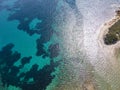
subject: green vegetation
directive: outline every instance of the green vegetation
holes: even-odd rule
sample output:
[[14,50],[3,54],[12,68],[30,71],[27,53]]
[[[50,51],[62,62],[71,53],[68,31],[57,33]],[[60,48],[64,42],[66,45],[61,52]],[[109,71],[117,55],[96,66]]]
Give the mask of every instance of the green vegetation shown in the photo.
[[120,40],[120,20],[117,21],[119,22],[117,22],[112,26],[109,28],[109,30],[104,39],[104,43],[108,45],[110,45],[114,44],[118,41]]

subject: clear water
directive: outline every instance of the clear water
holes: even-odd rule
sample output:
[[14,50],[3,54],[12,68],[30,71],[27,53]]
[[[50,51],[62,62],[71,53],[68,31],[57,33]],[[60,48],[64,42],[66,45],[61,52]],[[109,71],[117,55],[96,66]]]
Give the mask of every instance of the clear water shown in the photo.
[[120,2],[119,0],[10,0],[12,1],[6,0],[0,0],[0,76],[1,74],[0,90],[21,90],[19,89],[26,90],[83,90],[87,87],[87,90],[120,90],[120,84],[119,80],[120,78],[120,74],[114,66],[112,69],[112,64],[106,59],[104,57],[103,53],[101,53],[101,48],[99,48],[97,39],[100,32],[100,28],[102,24],[103,24],[114,16],[114,12],[117,6],[119,6]]

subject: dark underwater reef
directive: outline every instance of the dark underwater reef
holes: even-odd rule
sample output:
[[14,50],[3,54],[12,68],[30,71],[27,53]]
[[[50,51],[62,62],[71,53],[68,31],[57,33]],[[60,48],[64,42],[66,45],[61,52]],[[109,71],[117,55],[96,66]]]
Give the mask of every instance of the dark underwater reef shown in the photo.
[[[0,10],[6,9],[11,12],[13,13],[9,15],[8,21],[11,21],[15,20],[19,21],[19,23],[17,27],[18,29],[23,31],[29,35],[31,36],[35,34],[39,35],[39,37],[36,41],[36,45],[37,51],[35,54],[37,56],[42,56],[43,58],[50,57],[50,63],[49,65],[45,65],[42,69],[38,70],[38,67],[40,67],[36,64],[34,64],[30,70],[31,71],[24,72],[19,74],[20,70],[21,69],[27,64],[29,64],[31,59],[34,57],[30,56],[27,56],[22,58],[20,53],[18,52],[20,51],[12,51],[15,45],[14,43],[10,43],[3,47],[0,52],[0,70],[1,78],[3,85],[4,86],[8,85],[6,86],[12,85],[18,87],[19,87],[23,90],[45,90],[46,88],[51,82],[54,78],[56,76],[53,76],[50,74],[56,70],[54,69],[60,65],[60,60],[56,62],[53,61],[53,58],[57,57],[59,55],[60,49],[59,43],[52,44],[49,46],[47,52],[44,48],[44,44],[50,41],[52,36],[53,36],[53,33],[57,33],[53,30],[52,25],[54,22],[54,18],[56,14],[56,10],[58,3],[59,0],[17,0],[12,7],[7,6],[3,6],[1,5],[4,0],[0,0]],[[42,21],[43,22],[37,23],[37,24],[34,29],[31,30],[29,27],[30,22],[36,18]],[[68,3],[70,7],[74,9],[76,8],[75,1],[76,0],[63,0],[63,1]],[[14,66],[14,63],[18,61],[19,60],[21,61],[21,65],[19,66]],[[33,78],[33,81],[30,82],[29,79],[30,79]]]
[[[25,64],[30,63],[31,58],[32,58],[31,56],[27,57],[25,57],[21,58],[21,54],[18,52],[17,51],[13,52],[12,49],[14,46],[14,45],[10,43],[11,44],[9,44],[2,48],[2,50],[0,52],[0,69],[1,79],[4,87],[6,84],[7,86],[11,85],[22,88],[22,90],[45,90],[46,86],[48,86],[51,82],[54,77],[50,74],[55,71],[55,66],[56,68],[59,64],[59,62],[54,62],[51,58],[50,65],[47,65],[42,68],[43,69],[38,70],[38,65],[36,64],[34,64],[30,70],[24,73],[24,72],[19,74],[18,76],[19,70],[23,68]],[[14,63],[19,60],[21,61],[21,65],[17,66],[14,66]],[[30,79],[33,78],[33,81],[30,82],[29,79]],[[23,78],[22,80],[20,79]]]

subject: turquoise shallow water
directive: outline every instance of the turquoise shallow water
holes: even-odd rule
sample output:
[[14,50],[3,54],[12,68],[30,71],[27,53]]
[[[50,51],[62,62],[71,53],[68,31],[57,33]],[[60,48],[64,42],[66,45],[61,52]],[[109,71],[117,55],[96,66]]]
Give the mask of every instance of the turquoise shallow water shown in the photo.
[[[88,1],[82,0],[0,0],[0,90],[85,90],[90,90],[87,88],[92,88],[92,90],[116,90],[116,88],[119,88],[119,83],[116,77],[114,78],[113,72],[109,75],[111,65],[109,68],[105,68],[106,64],[105,59],[101,56],[102,54],[97,51],[98,46],[97,45],[97,36],[99,31],[98,28],[107,20],[113,16],[114,10],[111,6],[114,4],[118,4],[120,2],[117,0],[106,0],[102,1],[98,0],[94,1],[95,0],[86,0]],[[104,75],[106,72],[108,76],[106,79]],[[120,75],[115,75],[118,77]]]
[[[52,16],[52,13],[45,10],[50,9],[53,13],[56,10],[52,10],[51,5],[48,5],[49,8],[46,9],[46,5],[50,3],[50,2],[45,1],[45,5],[43,1],[35,0],[37,1],[33,4],[34,1],[32,0],[28,1],[24,1],[20,0],[21,1],[14,0],[10,2],[6,0],[7,1],[0,1],[0,9],[1,7],[0,16],[0,64],[1,84],[1,88],[0,90],[8,87],[8,89],[13,90],[14,87],[21,88],[19,89],[26,90],[45,90],[52,81],[55,85],[55,80],[53,80],[55,77],[55,73],[58,72],[57,68],[59,64],[58,63],[61,57],[60,58],[59,51],[59,45],[57,41],[57,37],[55,33],[54,33],[52,29],[53,25],[51,24],[54,22],[49,20],[53,20],[51,14]],[[52,4],[57,4],[56,1],[53,1]],[[40,12],[39,10],[38,12],[40,6],[41,8]],[[29,5],[34,4],[30,7]],[[26,9],[29,8],[31,9]]]

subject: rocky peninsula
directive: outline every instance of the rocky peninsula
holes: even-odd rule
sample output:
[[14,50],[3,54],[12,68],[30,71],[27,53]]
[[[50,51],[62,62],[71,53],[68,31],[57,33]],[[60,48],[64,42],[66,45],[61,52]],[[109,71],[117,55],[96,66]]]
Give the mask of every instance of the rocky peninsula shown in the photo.
[[[110,25],[109,29],[108,27],[108,32],[104,37],[104,43],[107,45],[111,45],[117,43],[120,39],[120,17],[119,19],[120,15],[120,10],[117,10],[116,13],[116,19],[113,19],[113,21],[109,23],[113,23],[113,25]],[[114,20],[115,20],[115,21],[114,22]]]
[[120,57],[119,53],[120,51],[120,10],[116,10],[115,13],[116,11],[116,15],[110,20],[104,23],[100,28],[100,33],[98,37],[98,41],[99,45],[102,49],[104,54],[107,58],[109,58],[113,60],[112,63],[117,64],[119,60],[118,60]]

